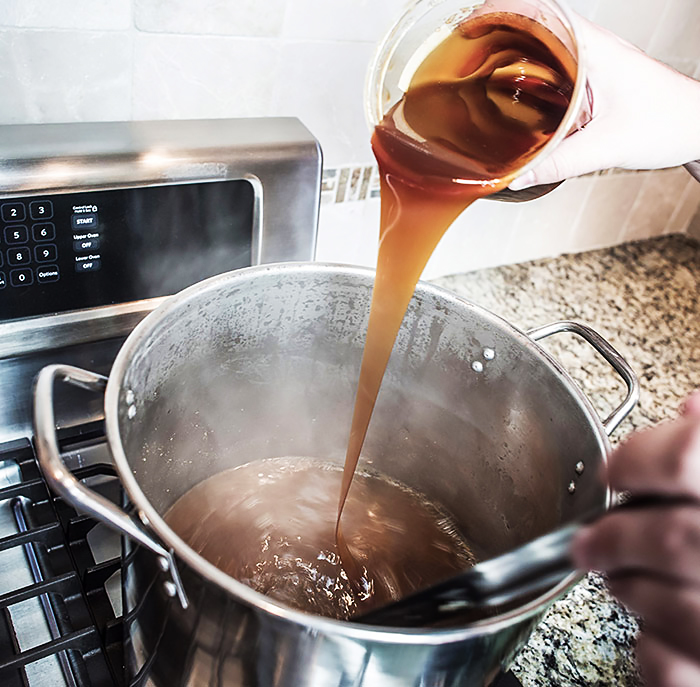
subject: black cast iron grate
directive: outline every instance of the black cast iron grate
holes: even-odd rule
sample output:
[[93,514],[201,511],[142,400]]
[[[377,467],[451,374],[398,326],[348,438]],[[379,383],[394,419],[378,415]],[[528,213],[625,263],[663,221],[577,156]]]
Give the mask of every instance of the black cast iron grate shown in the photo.
[[[20,481],[0,489],[0,503],[7,500],[11,505],[18,532],[0,539],[0,552],[21,546],[32,570],[33,584],[0,594],[0,683],[5,687],[30,687],[25,667],[52,656],[57,657],[67,687],[124,687],[123,648],[123,623],[115,615],[104,584],[121,566],[120,557],[97,563],[88,542],[88,534],[98,523],[78,513],[61,499],[51,493],[40,472],[33,447],[27,440],[0,445],[0,463],[7,461],[18,465]],[[50,627],[52,639],[24,650],[20,649],[9,609],[33,597],[40,602]],[[120,485],[110,464],[98,464],[73,470],[78,479],[105,477],[91,486],[116,504],[121,500]],[[104,441],[101,426],[97,424],[81,428],[79,434],[59,438],[63,449]],[[497,677],[491,687],[521,687],[518,681],[510,672]]]
[[[121,620],[114,615],[103,583],[120,568],[120,558],[96,563],[86,537],[97,523],[79,514],[59,498],[51,494],[39,470],[34,450],[28,441],[20,441],[0,446],[0,461],[14,462],[19,467],[20,481],[0,489],[0,500],[10,504],[18,532],[0,539],[0,553],[21,546],[32,571],[33,584],[0,594],[0,683],[5,687],[30,686],[25,667],[51,656],[56,656],[67,687],[120,687],[124,684],[122,651],[123,633]],[[50,628],[51,640],[21,650],[10,611],[12,607],[33,598],[40,602]],[[116,503],[120,497],[119,484],[110,465],[95,465],[74,470],[79,480],[103,476],[95,488]],[[101,431],[96,427],[88,427],[70,441],[99,441]]]

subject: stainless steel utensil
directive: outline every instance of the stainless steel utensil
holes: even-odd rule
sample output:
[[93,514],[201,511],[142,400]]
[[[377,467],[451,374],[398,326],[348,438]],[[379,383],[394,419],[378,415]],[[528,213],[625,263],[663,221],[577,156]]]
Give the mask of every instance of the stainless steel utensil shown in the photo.
[[[532,540],[506,553],[482,562],[467,570],[444,581],[353,619],[366,624],[400,627],[429,627],[443,622],[467,609],[480,609],[510,604],[557,584],[578,569],[571,558],[571,546],[574,538],[584,525],[603,515],[604,511],[597,510],[578,520]],[[628,500],[612,509],[646,508],[678,502],[673,500],[650,496]]]
[[571,559],[570,547],[575,535],[582,527],[582,523],[576,523],[558,529],[546,535],[537,538],[509,552],[483,562],[447,580],[353,619],[365,624],[399,627],[431,627],[469,609],[479,609],[504,605],[557,584],[577,570]]

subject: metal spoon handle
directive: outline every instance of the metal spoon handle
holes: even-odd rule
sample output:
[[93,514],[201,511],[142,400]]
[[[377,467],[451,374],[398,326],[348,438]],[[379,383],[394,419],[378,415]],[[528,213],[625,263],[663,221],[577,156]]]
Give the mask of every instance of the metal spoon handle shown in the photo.
[[502,605],[512,600],[549,587],[559,582],[577,570],[570,556],[571,542],[582,526],[580,522],[560,528],[546,535],[537,538],[513,550],[477,565],[464,574],[470,577],[469,584],[474,602],[486,606]]
[[[471,608],[483,608],[502,605],[557,584],[576,571],[571,555],[571,544],[578,531],[586,524],[595,520],[603,514],[599,508],[578,520],[528,542],[515,549],[480,563],[456,576],[357,618],[359,622],[380,625],[393,624],[406,627],[426,625],[442,620],[452,613]],[[679,499],[651,495],[634,498],[616,506],[612,510],[665,506],[679,503]]]

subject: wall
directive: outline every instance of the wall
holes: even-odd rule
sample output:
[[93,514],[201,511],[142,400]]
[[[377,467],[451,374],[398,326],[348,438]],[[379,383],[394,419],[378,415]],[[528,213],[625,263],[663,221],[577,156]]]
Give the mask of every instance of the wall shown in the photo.
[[[379,209],[374,168],[363,111],[362,94],[365,72],[376,44],[391,23],[409,3],[403,0],[212,0],[4,0],[0,5],[0,123],[290,115],[298,116],[320,140],[325,154],[325,175],[318,258],[367,264],[374,264]],[[665,233],[686,231],[700,203],[700,187],[681,169],[641,173],[615,172],[573,180],[543,199],[520,205],[480,201],[450,229],[425,274],[433,276],[571,251],[577,251]],[[700,4],[695,0],[571,0],[571,6],[689,75],[700,76]]]

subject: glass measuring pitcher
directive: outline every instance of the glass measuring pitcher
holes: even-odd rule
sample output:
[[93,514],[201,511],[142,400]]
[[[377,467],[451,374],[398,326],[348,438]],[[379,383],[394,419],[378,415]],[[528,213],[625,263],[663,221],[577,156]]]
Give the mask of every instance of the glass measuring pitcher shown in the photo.
[[[488,14],[505,13],[520,15],[539,23],[558,39],[574,60],[576,70],[573,89],[567,109],[557,128],[546,143],[518,172],[518,176],[535,166],[555,148],[565,136],[585,125],[590,119],[590,94],[587,87],[585,51],[578,39],[574,20],[567,8],[555,0],[431,0],[417,0],[393,26],[378,47],[368,72],[365,94],[366,117],[371,128],[375,128],[389,111],[400,101],[408,89],[414,75],[427,56],[452,34],[459,25],[469,18]],[[538,197],[555,188],[558,183],[516,191],[505,189],[487,197],[494,199],[509,201],[522,201]],[[420,134],[415,133],[416,140],[420,140]]]

